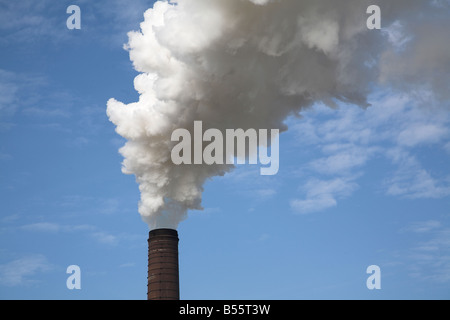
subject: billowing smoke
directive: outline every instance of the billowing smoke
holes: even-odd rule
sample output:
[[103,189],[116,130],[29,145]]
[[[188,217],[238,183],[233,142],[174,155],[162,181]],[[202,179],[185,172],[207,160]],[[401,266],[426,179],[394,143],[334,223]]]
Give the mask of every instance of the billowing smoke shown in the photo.
[[[450,51],[448,30],[450,30],[449,1],[398,0],[178,0],[169,2],[158,1],[146,12],[139,31],[130,32],[127,47],[135,69],[140,73],[133,82],[140,95],[138,102],[124,104],[111,98],[106,106],[109,118],[117,127],[115,131],[129,141],[119,151],[124,156],[123,173],[135,175],[141,192],[139,212],[152,229],[161,227],[176,228],[189,209],[200,209],[204,182],[213,177],[223,175],[232,169],[233,165],[174,165],[171,159],[171,151],[176,143],[171,141],[172,132],[179,127],[193,131],[194,121],[202,121],[204,129],[215,128],[222,130],[233,128],[276,129],[287,130],[284,120],[319,101],[333,107],[340,101],[368,107],[367,96],[375,87],[382,85],[404,90],[430,93],[438,100],[449,99]],[[381,8],[381,30],[368,30],[366,22],[369,16],[365,10],[374,3]]]

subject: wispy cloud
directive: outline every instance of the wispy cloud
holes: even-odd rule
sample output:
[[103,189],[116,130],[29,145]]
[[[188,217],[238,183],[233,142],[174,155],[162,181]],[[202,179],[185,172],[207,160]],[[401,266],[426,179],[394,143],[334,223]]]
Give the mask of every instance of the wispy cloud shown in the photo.
[[427,199],[436,198],[442,198],[450,195],[450,180],[448,179],[441,180],[434,178],[426,171],[422,169],[405,169],[403,168],[398,170],[394,177],[386,181],[388,186],[387,190],[387,194],[397,196],[402,196],[410,199],[429,198]]
[[293,210],[298,213],[304,214],[321,211],[337,205],[337,199],[341,199],[350,196],[354,190],[358,188],[358,185],[351,179],[337,178],[330,180],[321,180],[312,178],[302,187],[306,191],[306,195],[304,199],[297,199],[291,200],[290,205]]
[[145,11],[153,5],[145,0],[132,0],[128,1],[116,0],[111,0],[106,4],[103,2],[95,2],[88,0],[78,0],[77,3],[80,7],[82,11],[82,30],[87,32],[89,36],[105,46],[121,47],[128,41],[127,34],[129,31],[139,29],[139,25],[144,20],[143,15]]
[[442,227],[442,223],[436,220],[429,220],[427,221],[423,221],[413,222],[401,229],[401,232],[426,233],[429,232],[433,230],[438,229]]
[[118,242],[118,237],[114,235],[105,232],[99,231],[98,232],[94,232],[90,235],[95,239],[99,242],[99,243],[109,245],[116,245]]
[[28,224],[18,227],[22,230],[29,232],[54,233],[77,233],[81,232],[94,239],[100,244],[113,245],[117,245],[119,241],[119,237],[99,229],[98,227],[91,225],[83,224],[85,225],[65,225],[57,223],[51,222],[40,222],[36,223]]
[[[277,189],[280,185],[278,175],[272,176],[261,176],[259,166],[252,165],[246,165],[242,166],[238,166],[231,172],[226,174],[222,179],[225,183],[229,182],[234,191],[247,196],[257,201],[262,201],[276,196],[278,193]],[[235,188],[238,184],[239,188]]]
[[119,264],[119,268],[126,268],[135,267],[136,265],[136,263],[132,262],[127,262],[129,263],[124,263],[120,265]]
[[[302,213],[321,211],[336,206],[339,199],[350,196],[358,187],[358,178],[365,176],[366,166],[373,160],[388,160],[392,167],[379,181],[380,188],[384,188],[387,195],[413,199],[420,198],[442,198],[450,195],[450,177],[433,175],[418,158],[420,148],[441,145],[441,150],[448,148],[450,136],[450,114],[445,110],[437,108],[431,111],[423,108],[421,104],[415,102],[413,93],[411,96],[390,94],[386,96],[380,95],[373,97],[372,107],[366,110],[353,106],[343,106],[335,111],[319,105],[313,109],[303,113],[304,119],[293,125],[299,144],[316,150],[316,156],[303,166],[302,173],[307,182],[299,188],[304,191],[309,190],[303,198],[292,199],[290,203],[293,210]],[[341,181],[342,189],[334,188],[336,181]],[[316,190],[325,190],[328,183],[328,192],[323,191],[316,194]]]
[[14,159],[13,158],[13,156],[7,153],[4,153],[0,152],[0,161],[5,161]]
[[450,228],[446,227],[442,222],[434,220],[423,221],[413,222],[400,230],[402,232],[406,232],[413,233],[419,236],[412,247],[408,249],[408,251],[403,254],[408,266],[409,276],[420,279],[424,281],[431,281],[441,283],[450,283]]
[[64,4],[49,0],[34,1],[32,0],[22,0],[20,1],[8,1],[2,3],[2,10],[0,10],[0,30],[3,34],[0,44],[6,45],[12,42],[16,43],[20,43],[24,42],[31,43],[41,40],[57,42],[68,37],[67,29],[65,25],[65,16],[66,14]]
[[255,192],[258,196],[266,198],[274,196],[277,192],[276,189],[272,188],[261,188],[263,189],[259,189],[255,190]]
[[33,107],[23,108],[22,114],[26,115],[27,116],[38,117],[42,117],[46,118],[51,117],[62,117],[67,118],[72,114],[67,110],[57,108],[53,109],[52,109]]
[[16,213],[12,214],[3,216],[0,220],[0,222],[5,223],[10,223],[16,221],[20,218],[20,215]]
[[298,213],[303,214],[318,212],[336,206],[337,202],[333,195],[327,194],[328,195],[323,195],[319,197],[302,199],[297,199],[291,200],[290,205],[293,210]]
[[406,128],[399,133],[397,138],[398,144],[403,146],[412,147],[423,144],[432,144],[437,143],[448,137],[449,133],[449,129],[446,127],[444,123],[437,124],[431,123],[419,123],[415,124],[411,124]]
[[7,286],[17,286],[28,285],[33,284],[39,281],[34,277],[38,274],[52,270],[55,267],[51,264],[50,264],[45,256],[41,254],[32,254],[20,258],[0,265],[0,284]]
[[398,52],[404,51],[406,49],[406,45],[413,39],[412,36],[405,34],[405,32],[404,27],[400,21],[396,20],[396,21],[391,24],[391,25],[387,27],[382,29],[382,31],[387,37],[389,41],[393,46],[394,50]]
[[10,114],[14,112],[16,105],[16,97],[18,89],[18,85],[15,74],[11,72],[4,70],[0,69],[0,114]]
[[264,242],[270,239],[271,237],[271,235],[267,233],[264,233],[260,235],[257,239],[258,242]]
[[117,213],[122,210],[120,200],[116,198],[103,198],[74,194],[76,195],[69,195],[63,196],[57,204],[67,210],[77,210],[80,208],[85,208],[85,206],[92,209],[94,212],[102,214],[108,214],[108,215]]
[[1,3],[0,18],[0,31],[3,35],[0,39],[0,45],[27,43],[51,44],[57,46],[81,40],[76,34],[84,33],[83,41],[95,41],[105,46],[113,46],[120,49],[127,40],[127,32],[139,29],[139,25],[143,20],[143,12],[153,5],[145,0],[132,0],[128,1],[116,0],[111,0],[106,3],[101,1],[79,0],[75,3],[81,8],[81,29],[74,32],[66,28],[66,21],[69,16],[66,12],[67,7],[72,3],[62,1],[46,0],[35,1],[31,0],[23,0],[19,1],[5,1]]
[[[13,128],[16,124],[25,119],[28,125],[32,125],[38,128],[49,129],[67,133],[71,133],[73,128],[73,123],[69,126],[65,123],[77,112],[77,118],[83,118],[79,111],[73,108],[76,103],[81,104],[80,99],[76,97],[68,91],[50,82],[47,76],[41,74],[37,74],[13,72],[8,70],[0,69],[0,131],[7,131]],[[90,127],[83,124],[84,133],[88,131]]]
[[43,87],[47,82],[45,77],[36,75],[27,74],[27,75],[10,71],[4,69],[0,69],[0,116],[4,122],[4,120],[14,115],[19,108],[30,106],[35,102],[38,95],[39,89]]
[[37,223],[34,223],[21,226],[21,229],[25,231],[42,232],[49,232],[54,233],[59,232],[63,229],[64,229],[68,230],[69,228],[60,225],[55,223],[45,222],[41,222]]
[[396,163],[398,169],[394,171],[393,175],[385,180],[386,189],[387,194],[397,196],[414,199],[419,198],[441,198],[450,195],[450,177],[432,177],[430,173],[423,169],[416,157],[411,155],[410,152],[401,148],[394,148],[386,151],[386,155],[395,165]]
[[113,214],[118,212],[120,203],[118,199],[112,198],[108,199],[105,199],[101,200],[100,205],[100,213],[105,214]]
[[351,174],[357,169],[365,164],[378,149],[379,148],[372,148],[368,147],[364,148],[351,144],[339,145],[335,144],[332,144],[324,146],[323,151],[331,154],[328,156],[320,158],[310,162],[309,166],[315,171],[319,173],[331,175],[344,175]]

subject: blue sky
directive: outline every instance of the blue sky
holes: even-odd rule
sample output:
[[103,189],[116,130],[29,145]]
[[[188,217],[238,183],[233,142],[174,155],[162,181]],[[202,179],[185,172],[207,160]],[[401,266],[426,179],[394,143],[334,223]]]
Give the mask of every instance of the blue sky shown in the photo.
[[[287,119],[289,130],[280,135],[280,170],[276,176],[259,176],[259,166],[240,165],[231,173],[206,182],[203,197],[204,211],[191,211],[178,228],[180,239],[180,286],[183,299],[450,299],[450,110],[429,99],[425,109],[426,92],[400,93],[389,88],[376,88],[368,98],[372,106],[367,109],[341,103],[336,110],[317,104],[297,118]],[[127,40],[127,32],[138,29],[145,10],[152,6],[153,1],[29,1],[0,1],[0,264],[0,299],[146,299],[147,246],[148,228],[137,212],[139,190],[133,176],[122,174],[120,148],[124,142],[106,116],[106,102],[111,97],[129,103],[139,98],[132,84],[136,74],[123,45]],[[82,30],[68,30],[66,8],[72,4],[78,4],[82,11]],[[81,267],[81,290],[68,290],[66,268],[73,263]],[[368,290],[366,267],[377,264],[381,270],[381,290]]]

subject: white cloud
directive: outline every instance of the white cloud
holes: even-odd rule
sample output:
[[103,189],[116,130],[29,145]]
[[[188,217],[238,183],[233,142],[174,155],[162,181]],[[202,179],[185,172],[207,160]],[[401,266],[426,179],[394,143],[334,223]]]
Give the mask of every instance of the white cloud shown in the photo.
[[114,214],[119,212],[120,208],[120,201],[116,198],[101,198],[82,195],[68,195],[61,197],[61,199],[57,204],[67,210],[78,210],[82,206],[89,204],[88,206],[93,212],[103,214]]
[[430,220],[426,221],[421,221],[413,222],[400,230],[403,232],[425,233],[426,233],[439,228],[442,227],[442,223],[436,220]]
[[119,210],[119,200],[114,198],[109,198],[111,199],[105,199],[101,201],[100,208],[100,212],[104,214],[113,214],[118,212]]
[[450,142],[447,142],[443,147],[446,152],[450,154]]
[[72,115],[71,108],[78,99],[71,94],[57,87],[51,87],[46,76],[27,73],[19,73],[6,70],[0,68],[0,118],[3,122],[0,122],[0,131],[6,131],[15,125],[9,121],[18,113],[31,118],[40,122],[38,125],[54,129],[56,124],[58,130],[61,126],[65,130],[70,130],[59,123],[53,123],[46,122],[52,119],[67,119]]
[[[360,177],[364,176],[367,164],[373,160],[388,160],[392,168],[385,171],[385,176],[378,181],[388,195],[412,199],[421,198],[442,198],[450,195],[450,177],[443,175],[437,176],[419,160],[419,148],[433,146],[437,147],[442,146],[441,150],[450,150],[449,134],[450,114],[447,110],[423,108],[422,101],[418,103],[415,95],[385,93],[373,97],[372,106],[366,110],[353,106],[344,105],[335,111],[331,111],[320,105],[311,110],[302,113],[304,119],[294,124],[298,143],[308,147],[315,146],[319,154],[302,167],[303,175],[314,177],[326,176],[325,182],[338,178],[356,184],[356,174]],[[307,195],[304,199],[291,200],[291,207],[299,212],[308,212],[319,211],[336,206],[340,196],[335,192],[329,192],[322,196]],[[351,188],[348,194],[349,196],[357,188]],[[421,99],[427,99],[425,94]]]
[[113,235],[101,230],[97,227],[92,225],[65,225],[57,223],[49,222],[39,222],[21,226],[20,229],[29,232],[56,233],[73,233],[82,232],[86,234],[94,239],[101,244],[112,245],[116,245],[119,241],[119,237]]
[[259,189],[254,192],[257,194],[259,195],[257,196],[268,198],[266,197],[270,197],[276,194],[278,192],[275,189],[271,188],[262,188],[264,189]]
[[356,184],[350,180],[345,179],[341,178],[336,178],[332,180],[323,180],[313,179],[309,181],[304,187],[307,192],[307,196],[310,198],[319,197],[330,194],[336,194],[340,196],[348,196],[356,188]]
[[90,235],[99,242],[99,243],[109,245],[115,245],[118,243],[118,239],[116,236],[109,234],[105,232],[99,231],[100,232],[95,232]]
[[0,31],[4,31],[4,35],[0,40],[0,44],[8,44],[12,42],[19,43],[24,42],[28,43],[33,42],[37,39],[49,41],[56,41],[69,38],[65,25],[60,22],[65,20],[65,10],[64,4],[56,4],[56,6],[54,1],[48,0],[35,1],[31,0],[22,0],[20,1],[8,1],[2,3],[2,9],[0,12]]
[[31,284],[37,281],[32,277],[39,273],[46,272],[53,269],[53,266],[50,264],[45,256],[41,254],[33,254],[12,261],[4,264],[0,265],[0,284],[7,286],[18,286]]
[[296,199],[292,200],[290,203],[291,208],[296,212],[302,214],[317,212],[336,206],[337,202],[332,195],[325,195],[311,199],[302,199],[304,200]]
[[53,117],[60,117],[67,118],[71,115],[69,111],[64,109],[56,108],[52,109],[48,108],[29,107],[22,110],[22,114],[33,117],[40,117],[44,118]]
[[90,144],[91,141],[87,138],[83,137],[77,137],[71,141],[71,144],[78,148],[81,148]]
[[40,223],[36,223],[24,225],[20,228],[26,231],[41,232],[49,232],[53,233],[61,231],[64,228],[60,225],[55,223],[45,222],[38,222]]
[[431,281],[439,283],[450,283],[450,229],[445,226],[442,222],[434,220],[415,222],[411,223],[399,231],[414,233],[420,235],[419,241],[416,240],[413,246],[404,253],[404,257],[408,267],[410,276],[421,279],[423,281]]
[[406,128],[399,133],[397,140],[399,145],[405,145],[403,146],[413,147],[420,144],[433,144],[439,142],[447,136],[448,136],[448,129],[441,124],[421,123],[416,124],[411,124]]
[[410,170],[400,169],[392,179],[388,180],[387,194],[397,196],[401,196],[412,199],[423,198],[441,198],[450,195],[450,184],[448,180],[440,181],[432,177],[429,173],[422,169],[414,170]]
[[228,182],[233,191],[246,196],[256,201],[263,201],[277,195],[277,189],[280,185],[280,180],[281,172],[273,176],[261,176],[259,166],[251,165],[243,165],[241,166],[237,166],[236,169],[228,173],[224,177],[220,178],[226,183]]
[[316,128],[315,121],[311,118],[303,118],[291,126],[293,131],[296,133],[297,139],[302,145],[313,145],[321,142],[320,138],[316,132]]
[[4,153],[0,152],[0,161],[11,160],[13,159],[13,156],[7,153]]
[[129,263],[124,263],[120,265],[119,264],[119,268],[126,268],[135,267],[136,265],[136,263],[132,262],[127,262]]
[[261,234],[258,238],[257,241],[262,242],[269,240],[271,237],[271,235],[267,233],[265,233]]
[[385,180],[386,192],[388,195],[399,196],[412,199],[423,198],[441,198],[450,195],[450,179],[445,177],[433,177],[429,172],[425,170],[415,156],[411,156],[410,152],[398,147],[386,151],[386,156],[398,167],[391,176]]
[[19,88],[18,80],[16,74],[5,70],[0,69],[0,114],[3,118],[6,115],[10,115],[14,113],[16,109],[17,105],[17,93]]
[[20,218],[20,215],[18,213],[14,213],[14,214],[3,216],[0,221],[3,223],[8,223],[16,221]]
[[405,29],[401,22],[397,20],[387,27],[382,29],[382,31],[387,37],[389,41],[397,52],[401,52],[401,51],[405,50],[406,46],[413,38],[412,36],[405,34]]
[[[371,151],[367,148],[363,148],[352,146],[350,147],[339,151],[327,157],[317,159],[311,162],[310,165],[312,169],[320,173],[336,175],[341,175],[351,173],[355,168],[363,166],[370,158]],[[330,146],[324,147],[328,150],[330,150]]]
[[19,228],[29,232],[42,232],[47,233],[68,232],[89,231],[93,231],[97,229],[95,226],[89,225],[65,225],[57,223],[51,222],[40,222],[34,223],[24,225]]
[[290,205],[293,210],[298,213],[303,214],[311,213],[321,211],[333,207],[337,205],[337,199],[345,198],[352,194],[352,192],[358,188],[358,185],[350,179],[336,178],[332,180],[326,180],[312,179],[307,182],[302,188],[306,191],[306,195],[305,199],[297,199],[291,200]]

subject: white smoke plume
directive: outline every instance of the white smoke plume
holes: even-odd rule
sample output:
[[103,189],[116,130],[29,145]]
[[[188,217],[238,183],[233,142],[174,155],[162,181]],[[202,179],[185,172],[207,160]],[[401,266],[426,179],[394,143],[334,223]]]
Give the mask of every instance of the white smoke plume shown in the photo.
[[[384,85],[403,90],[428,92],[441,102],[449,98],[450,58],[449,34],[450,26],[450,2],[446,0],[382,0],[178,0],[169,2],[159,1],[146,11],[139,31],[130,32],[126,47],[136,70],[141,73],[134,80],[135,89],[140,93],[139,101],[127,105],[111,98],[107,104],[107,114],[116,127],[116,131],[128,141],[119,151],[124,156],[123,173],[135,175],[141,192],[140,213],[151,229],[165,227],[176,229],[179,222],[185,218],[187,210],[200,209],[204,181],[213,177],[221,175],[232,169],[233,165],[173,165],[170,155],[175,142],[171,142],[171,133],[178,128],[193,130],[194,120],[203,121],[204,129],[250,128],[287,130],[284,120],[317,102],[322,102],[334,108],[339,100],[367,107],[367,96],[375,87]],[[381,8],[382,30],[368,30],[366,23],[369,16],[366,12],[368,6],[376,4]]]

